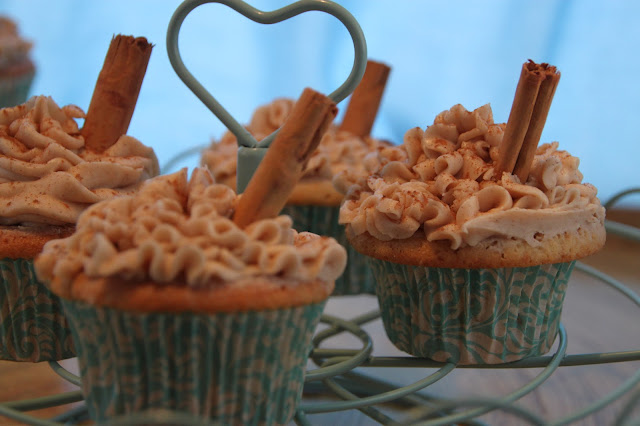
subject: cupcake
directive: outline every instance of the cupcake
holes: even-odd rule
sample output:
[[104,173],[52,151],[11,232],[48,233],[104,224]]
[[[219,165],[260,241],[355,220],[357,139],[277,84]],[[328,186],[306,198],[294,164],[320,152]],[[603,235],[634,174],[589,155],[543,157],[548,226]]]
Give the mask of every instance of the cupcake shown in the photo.
[[334,283],[346,264],[346,251],[332,239],[292,229],[289,216],[260,219],[241,229],[232,219],[239,197],[227,186],[215,183],[208,169],[197,168],[189,180],[186,170],[148,180],[135,195],[115,198],[90,207],[81,215],[73,236],[49,242],[35,262],[38,275],[62,299],[76,343],[84,396],[91,416],[97,423],[127,414],[161,408],[199,416],[224,424],[286,424],[292,417],[302,391],[304,373],[312,335]]
[[105,199],[134,192],[142,181],[158,173],[158,163],[153,151],[132,137],[122,135],[113,146],[101,153],[87,150],[75,119],[84,118],[83,110],[71,104],[60,108],[50,97],[37,96],[20,105],[0,110],[0,226],[0,259],[2,282],[0,289],[0,359],[22,361],[58,360],[74,356],[71,337],[58,300],[36,278],[33,268],[33,260],[48,240],[69,236],[73,232],[78,215],[89,206]]
[[[348,250],[348,263],[344,274],[336,280],[334,295],[371,294],[375,292],[372,277],[363,257],[348,244],[343,227],[338,223],[339,207],[344,195],[340,189],[346,185],[344,176],[335,182],[335,177],[349,171],[349,176],[363,173],[372,168],[377,169],[378,152],[393,147],[390,143],[368,137],[390,69],[385,64],[369,61],[363,80],[353,94],[342,125],[333,125],[324,136],[305,168],[304,174],[294,189],[282,213],[291,216],[296,229],[333,237]],[[237,140],[231,132],[226,132],[219,141],[215,141],[202,154],[201,164],[209,168],[217,181],[236,188]],[[288,118],[294,103],[292,99],[281,98],[257,108],[246,128],[258,142],[279,129]],[[358,101],[364,97],[368,96],[366,106],[359,105]],[[356,111],[370,111],[365,120]]]
[[30,53],[32,46],[31,42],[23,39],[19,36],[16,24],[8,17],[0,15],[0,108],[18,105],[26,101],[35,73],[35,66],[30,57]]
[[[75,355],[67,323],[58,298],[37,280],[33,270],[33,260],[48,240],[69,236],[73,231],[79,214],[89,206],[106,199],[135,192],[142,181],[159,173],[158,162],[153,150],[126,134],[151,51],[151,45],[143,38],[119,36],[113,38],[86,117],[81,108],[71,105],[60,107],[49,97],[37,96],[20,105],[0,110],[0,242],[0,256],[2,279],[0,290],[0,359],[37,362],[64,359]],[[83,128],[79,129],[76,119],[84,119]]]
[[438,115],[431,127],[410,129],[404,136],[405,160],[388,162],[381,170],[361,179],[350,187],[340,211],[340,222],[346,225],[346,235],[355,249],[367,256],[373,271],[386,334],[399,349],[415,356],[462,364],[490,364],[507,362],[546,353],[556,338],[568,279],[576,259],[592,254],[605,244],[604,209],[596,196],[596,187],[582,182],[578,158],[560,150],[557,142],[543,144],[533,150],[533,157],[528,176],[522,180],[512,172],[499,173],[497,166],[509,126],[494,123],[490,105],[471,111],[457,105]]

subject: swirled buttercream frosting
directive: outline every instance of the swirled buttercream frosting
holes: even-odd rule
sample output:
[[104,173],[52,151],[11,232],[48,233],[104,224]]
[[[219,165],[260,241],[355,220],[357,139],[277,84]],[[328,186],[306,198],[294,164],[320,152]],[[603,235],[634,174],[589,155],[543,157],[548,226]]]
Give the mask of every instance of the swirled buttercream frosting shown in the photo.
[[[365,171],[363,159],[371,152],[386,147],[387,143],[367,137],[363,138],[357,137],[347,132],[339,131],[336,126],[332,126],[323,137],[318,147],[307,163],[302,180],[306,181],[318,179],[331,181],[337,175],[346,170]],[[203,151],[201,164],[208,167],[212,172],[217,182],[233,185],[237,168],[237,140],[232,133],[226,132],[219,141],[214,141],[207,149]],[[263,139],[281,127],[288,117],[295,103],[293,99],[281,98],[275,100],[271,103],[257,108],[246,128],[258,141]]]
[[448,241],[452,250],[493,239],[510,239],[521,240],[532,246],[538,246],[546,239],[567,232],[575,232],[580,228],[604,223],[604,209],[596,196],[598,190],[592,185],[582,182],[583,177],[578,169],[579,159],[559,149],[557,142],[543,144],[538,147],[528,179],[524,183],[508,172],[496,177],[494,166],[505,125],[494,123],[490,105],[485,105],[473,111],[468,111],[460,104],[438,115],[431,126],[411,129],[405,134],[403,144],[406,157],[398,156],[377,161],[377,170],[360,178],[350,186],[340,212],[340,222],[349,225],[355,235],[367,233],[380,240],[385,241],[408,238],[422,231],[428,241]]
[[49,97],[37,96],[18,106],[0,110],[0,225],[29,224],[64,225],[76,223],[80,213],[90,205],[117,195],[132,194],[143,180],[158,174],[158,163],[153,150],[132,137],[124,135],[105,151],[100,153],[87,150],[75,119],[84,118],[84,112],[79,108],[71,105],[60,107]]
[[118,197],[92,206],[80,216],[74,234],[66,239],[54,240],[45,246],[35,265],[39,276],[50,281],[55,277],[59,282],[70,283],[80,272],[91,278],[117,278],[134,281],[150,281],[158,283],[185,283],[190,286],[210,286],[256,277],[281,277],[284,284],[314,280],[333,281],[343,272],[346,262],[346,250],[334,240],[306,232],[298,232],[291,228],[292,222],[288,215],[254,222],[244,229],[238,227],[231,219],[237,197],[233,190],[222,184],[216,184],[208,170],[198,167],[189,180],[185,169],[170,175],[160,176],[145,182],[135,195]]

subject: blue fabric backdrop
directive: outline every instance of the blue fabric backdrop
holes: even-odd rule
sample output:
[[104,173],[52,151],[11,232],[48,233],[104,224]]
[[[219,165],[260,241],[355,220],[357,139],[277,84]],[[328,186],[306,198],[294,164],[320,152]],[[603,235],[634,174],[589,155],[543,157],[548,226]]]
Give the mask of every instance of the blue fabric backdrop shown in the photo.
[[[598,186],[603,201],[619,190],[640,185],[637,171],[640,146],[635,125],[640,114],[640,85],[637,81],[640,3],[634,1],[586,0],[540,0],[529,2],[501,0],[395,1],[338,1],[358,19],[368,40],[369,57],[392,65],[392,73],[373,134],[400,143],[406,129],[430,124],[436,114],[460,102],[469,110],[490,102],[496,121],[506,121],[522,63],[528,59],[552,63],[561,70],[562,76],[541,142],[560,141],[560,147],[580,157],[585,180]],[[176,77],[168,61],[165,45],[166,26],[179,1],[138,0],[134,1],[0,0],[0,11],[18,20],[23,34],[34,41],[34,56],[39,70],[31,93],[51,95],[59,104],[73,103],[86,110],[112,34],[146,36],[155,45],[129,133],[155,148],[162,164],[181,150],[206,143],[223,132],[223,126]],[[297,97],[306,85],[327,93],[339,85],[351,69],[353,49],[347,33],[333,17],[315,12],[276,26],[262,26],[246,20],[221,5],[203,5],[187,17],[180,38],[181,55],[189,68],[242,123],[247,121],[255,107],[279,96]],[[287,1],[253,1],[254,6],[268,11],[284,5]],[[184,164],[196,165],[196,157]]]

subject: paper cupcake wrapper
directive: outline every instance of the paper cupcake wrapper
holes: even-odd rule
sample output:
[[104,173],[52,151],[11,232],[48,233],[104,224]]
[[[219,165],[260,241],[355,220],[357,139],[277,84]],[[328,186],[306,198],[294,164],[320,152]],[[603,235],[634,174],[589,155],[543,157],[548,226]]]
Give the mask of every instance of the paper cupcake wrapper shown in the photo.
[[16,76],[8,78],[0,78],[0,108],[16,106],[25,102],[28,98],[28,95],[35,75],[34,71],[20,76]]
[[110,418],[157,408],[188,413],[224,424],[286,424],[292,417],[301,396],[308,354],[311,348],[311,339],[324,307],[324,302],[300,307],[256,312],[197,314],[134,313],[90,306],[85,303],[63,300],[76,342],[83,392],[91,417],[99,423]]
[[43,284],[37,280],[33,266],[33,259],[15,259],[5,258],[0,260],[0,359],[4,360],[37,362],[66,359],[75,356],[71,333],[59,298],[55,295]]
[[557,334],[568,280],[575,262],[552,264],[518,268],[472,269],[431,268],[402,265],[370,258],[370,262],[377,284],[376,288],[386,334],[396,347],[414,356],[430,358],[436,361],[463,364],[492,364],[509,362],[546,353],[552,346]]
[[367,264],[366,257],[355,250],[349,243],[345,235],[344,226],[338,223],[339,207],[313,206],[286,206],[281,213],[292,217],[294,229],[298,231],[308,231],[320,235],[328,236],[337,240],[347,251],[347,263],[344,273],[336,280],[333,295],[375,294],[375,286],[372,274]]

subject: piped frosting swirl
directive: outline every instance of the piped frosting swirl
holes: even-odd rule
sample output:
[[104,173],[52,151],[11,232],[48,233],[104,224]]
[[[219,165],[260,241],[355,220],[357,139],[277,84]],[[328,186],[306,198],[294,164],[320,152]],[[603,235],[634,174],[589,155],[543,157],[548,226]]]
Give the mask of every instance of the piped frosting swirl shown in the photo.
[[116,278],[135,281],[152,281],[158,283],[184,283],[190,286],[214,286],[253,277],[270,277],[281,278],[284,286],[311,280],[333,281],[343,272],[346,262],[346,250],[333,239],[305,232],[299,233],[291,228],[292,221],[287,215],[255,222],[244,229],[237,227],[231,219],[237,197],[233,190],[222,184],[215,184],[210,173],[205,168],[197,168],[189,181],[186,168],[174,174],[157,177],[146,182],[135,195],[115,198],[92,206],[81,215],[74,234],[69,238],[48,242],[36,262],[37,274],[49,282],[55,277],[57,281],[68,284],[81,272],[92,278]]
[[85,150],[84,140],[79,131],[76,119],[84,118],[84,113],[80,108],[71,105],[60,107],[49,97],[37,96],[18,106],[0,110],[0,225],[37,224],[60,225],[75,223],[80,213],[90,205],[111,197],[134,192],[142,181],[158,174],[158,163],[153,151],[134,138],[124,135],[113,145],[102,153]]
[[349,188],[340,212],[340,223],[349,224],[356,235],[367,233],[383,241],[409,238],[417,232],[424,232],[428,241],[448,241],[452,249],[474,245],[492,238],[522,239],[532,246],[539,246],[545,238],[604,222],[604,209],[596,196],[597,190],[593,185],[581,183],[583,177],[578,168],[579,160],[564,151],[559,151],[557,142],[538,146],[529,178],[522,184],[515,175],[505,173],[501,176],[495,176],[494,165],[505,125],[494,123],[490,106],[486,105],[469,112],[459,104],[447,111],[442,112],[426,130],[414,127],[405,134],[403,148],[406,153],[406,159],[395,152],[396,159],[383,158],[378,161],[379,167],[367,176],[362,176]]

